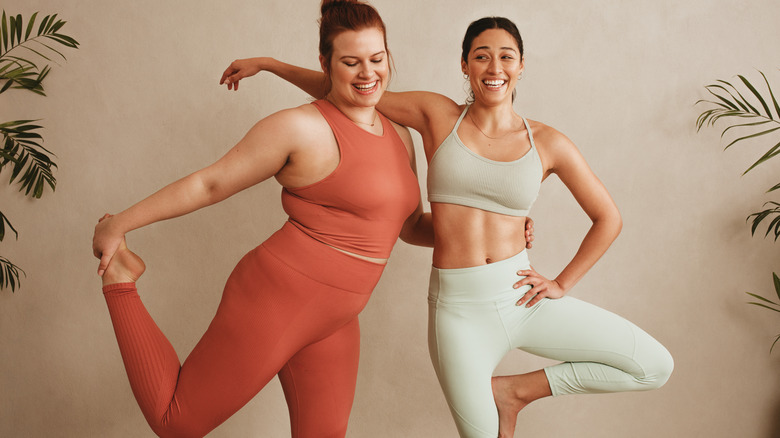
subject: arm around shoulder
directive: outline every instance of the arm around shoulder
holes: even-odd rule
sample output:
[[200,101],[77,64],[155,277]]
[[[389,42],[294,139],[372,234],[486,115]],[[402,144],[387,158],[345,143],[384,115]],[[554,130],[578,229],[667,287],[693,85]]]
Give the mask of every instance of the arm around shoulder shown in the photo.
[[219,84],[226,84],[229,89],[237,90],[240,80],[254,75],[262,71],[267,71],[291,83],[310,95],[318,99],[325,97],[330,85],[326,76],[323,72],[304,68],[282,62],[270,57],[258,57],[234,60],[223,73]]

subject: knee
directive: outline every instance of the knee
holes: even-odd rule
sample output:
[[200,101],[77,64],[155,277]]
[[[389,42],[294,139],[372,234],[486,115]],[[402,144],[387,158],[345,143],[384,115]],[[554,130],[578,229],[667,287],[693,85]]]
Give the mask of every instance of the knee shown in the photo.
[[659,349],[654,356],[652,360],[645,364],[645,371],[644,376],[642,379],[644,386],[647,390],[657,389],[661,387],[669,380],[674,368],[674,361],[668,350],[659,344]]
[[167,423],[159,422],[155,424],[149,423],[150,427],[157,436],[161,438],[202,438],[211,431],[214,427],[210,427],[202,428],[195,424],[184,424],[183,422],[171,423]]

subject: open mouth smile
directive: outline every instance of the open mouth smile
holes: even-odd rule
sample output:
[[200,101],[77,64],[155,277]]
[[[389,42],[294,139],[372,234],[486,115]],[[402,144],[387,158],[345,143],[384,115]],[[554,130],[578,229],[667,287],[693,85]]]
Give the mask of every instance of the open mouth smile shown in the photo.
[[499,89],[504,86],[507,82],[506,80],[484,80],[482,81],[488,89],[495,90]]
[[361,94],[370,94],[374,92],[378,87],[379,80],[375,80],[375,81],[367,83],[353,84],[353,87]]

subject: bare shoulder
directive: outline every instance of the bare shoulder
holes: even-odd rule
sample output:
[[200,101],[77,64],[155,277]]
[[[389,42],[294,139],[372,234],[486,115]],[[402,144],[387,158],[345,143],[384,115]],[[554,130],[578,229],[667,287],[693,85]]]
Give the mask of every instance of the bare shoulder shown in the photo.
[[572,141],[565,135],[556,129],[550,126],[538,121],[528,119],[528,122],[531,129],[535,144],[539,148],[547,150],[551,152],[564,150],[576,147]]
[[259,127],[268,134],[278,134],[282,135],[289,141],[295,143],[314,141],[320,140],[325,136],[329,136],[331,131],[327,122],[316,107],[312,104],[305,104],[294,108],[285,109],[272,114],[261,120],[256,126]]
[[528,120],[537,150],[543,164],[546,176],[552,173],[558,173],[572,166],[580,166],[585,164],[582,156],[574,143],[566,135],[554,128],[538,121]]

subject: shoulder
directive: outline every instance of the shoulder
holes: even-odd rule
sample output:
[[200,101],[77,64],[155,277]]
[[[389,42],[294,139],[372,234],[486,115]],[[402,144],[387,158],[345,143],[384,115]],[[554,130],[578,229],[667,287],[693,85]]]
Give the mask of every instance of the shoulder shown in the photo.
[[278,135],[291,143],[307,142],[313,140],[320,140],[325,136],[329,136],[331,131],[327,122],[317,108],[312,104],[305,104],[298,107],[281,110],[266,117],[259,121],[252,130],[258,130],[267,135]]
[[542,148],[550,150],[564,149],[568,148],[575,147],[574,143],[565,135],[556,129],[550,126],[538,121],[527,119],[532,134],[537,148]]
[[564,134],[556,129],[541,122],[531,120],[527,120],[537,149],[546,170],[554,172],[575,162],[583,161],[582,156],[573,141]]

